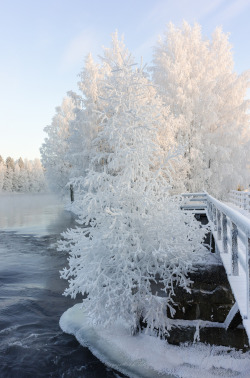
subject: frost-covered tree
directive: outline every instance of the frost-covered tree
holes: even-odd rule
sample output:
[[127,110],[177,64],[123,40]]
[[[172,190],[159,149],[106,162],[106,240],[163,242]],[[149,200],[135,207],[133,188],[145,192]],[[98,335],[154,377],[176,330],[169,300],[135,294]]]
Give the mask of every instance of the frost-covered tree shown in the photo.
[[182,28],[178,28],[170,23],[164,37],[155,48],[154,57],[153,78],[159,89],[160,94],[175,116],[183,116],[187,124],[182,123],[176,130],[176,137],[179,142],[186,145],[185,161],[187,165],[185,185],[189,191],[199,191],[204,188],[211,193],[220,197],[239,184],[245,184],[247,171],[246,166],[250,159],[249,144],[250,135],[248,107],[250,102],[245,99],[247,88],[249,84],[249,71],[238,76],[233,70],[233,61],[231,47],[228,41],[228,35],[224,34],[218,27],[210,40],[202,38],[201,28],[197,23],[193,27],[184,21]]
[[14,159],[9,156],[9,157],[6,158],[6,168],[5,173],[3,186],[3,190],[9,192],[13,191],[13,180],[15,165]]
[[20,170],[24,169],[25,166],[24,165],[23,159],[20,157],[17,162],[19,166]]
[[14,192],[18,192],[20,188],[19,187],[20,171],[20,167],[17,161],[15,164],[15,165],[13,173],[12,185],[12,189]]
[[44,174],[44,170],[40,160],[38,159],[34,159],[32,162],[32,166],[30,172],[30,191],[33,192],[42,192],[46,191],[46,184]]
[[5,171],[6,173],[6,168],[4,160],[0,154],[0,192],[2,191],[4,183]]
[[81,95],[81,99],[75,119],[71,122],[69,142],[68,157],[72,167],[72,177],[81,177],[85,175],[88,168],[91,154],[91,142],[97,135],[100,122],[100,112],[102,108],[102,100],[101,98],[104,93],[103,89],[104,83],[103,81],[105,69],[98,64],[95,63],[91,54],[86,57],[84,67],[79,75],[80,79],[78,84]]
[[22,157],[15,162],[13,158],[9,157],[7,158],[5,163],[1,156],[0,159],[0,191],[11,192],[23,192],[21,193],[30,192],[43,192],[47,190],[47,187],[44,175],[44,170],[39,159],[35,159],[34,161],[25,159],[23,162]]
[[[88,172],[84,180],[85,194],[82,200],[82,212],[79,221],[82,225],[65,233],[59,249],[70,252],[69,266],[61,272],[61,276],[69,281],[69,287],[65,290],[65,294],[75,297],[77,293],[87,294],[83,300],[85,309],[94,323],[111,324],[117,317],[126,320],[134,331],[141,316],[147,323],[149,329],[157,328],[160,334],[164,333],[168,325],[167,308],[173,313],[173,298],[175,287],[179,285],[187,289],[189,285],[188,273],[191,268],[193,258],[198,251],[204,248],[201,244],[204,232],[192,215],[183,213],[180,209],[178,202],[168,195],[169,179],[169,164],[176,154],[175,150],[160,141],[158,130],[164,127],[167,134],[173,120],[170,115],[163,117],[161,113],[161,101],[153,91],[142,70],[134,68],[133,61],[122,47],[116,57],[108,58],[110,51],[105,50],[105,58],[112,69],[111,73],[105,77],[106,91],[99,132],[91,144],[92,154]],[[155,280],[162,285],[158,295],[152,293],[152,284]]]
[[19,187],[18,191],[21,192],[28,192],[29,190],[29,176],[28,174],[26,162],[24,163],[22,159],[22,164],[19,164],[20,162],[20,158],[18,162],[18,163],[20,169],[19,174],[18,187]]
[[65,97],[62,102],[61,106],[56,108],[56,113],[52,121],[51,125],[47,126],[44,130],[47,134],[45,141],[40,149],[43,167],[45,168],[45,173],[51,188],[56,192],[64,194],[70,190],[66,186],[71,176],[71,165],[68,156],[68,140],[70,133],[70,123],[75,117],[75,109],[76,105],[74,99],[71,97]]

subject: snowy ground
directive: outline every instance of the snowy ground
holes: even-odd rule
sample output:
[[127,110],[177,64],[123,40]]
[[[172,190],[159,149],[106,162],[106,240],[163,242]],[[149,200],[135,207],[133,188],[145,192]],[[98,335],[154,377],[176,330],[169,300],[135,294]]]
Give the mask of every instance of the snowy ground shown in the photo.
[[65,312],[60,319],[60,326],[64,332],[75,335],[77,339],[83,346],[87,346],[96,357],[109,366],[131,377],[143,377],[147,378],[164,377],[200,377],[204,378],[217,377],[250,377],[250,352],[244,353],[225,347],[207,345],[200,343],[196,343],[189,345],[176,346],[168,344],[164,341],[150,335],[142,334],[135,336],[130,336],[126,325],[118,322],[108,329],[98,326],[91,326],[87,317],[83,312],[81,304],[77,304]]

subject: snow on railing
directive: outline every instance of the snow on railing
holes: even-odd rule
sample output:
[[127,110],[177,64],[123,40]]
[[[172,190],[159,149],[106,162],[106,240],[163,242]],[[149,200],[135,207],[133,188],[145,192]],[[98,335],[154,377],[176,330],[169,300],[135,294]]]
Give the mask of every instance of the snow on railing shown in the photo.
[[[219,252],[227,273],[228,278],[245,326],[250,341],[250,256],[250,219],[245,216],[236,210],[219,201],[207,193],[190,193],[182,194],[183,200],[181,207],[184,210],[190,210],[195,213],[199,213],[199,208],[203,207],[207,215],[215,241],[216,249]],[[191,201],[201,205],[192,205]],[[248,198],[246,195],[242,198]],[[246,200],[244,203],[246,208]]]
[[205,208],[206,210],[207,204],[206,205],[207,200],[206,193],[202,192],[200,193],[183,193],[182,195],[183,201],[181,205],[181,209],[186,210],[193,210],[200,213],[202,212],[206,213]]
[[[230,262],[227,271],[229,277],[229,281],[233,282],[233,290],[237,301],[237,294],[240,294],[240,303],[238,303],[243,319],[250,319],[250,310],[249,306],[250,296],[250,219],[249,219],[237,211],[207,194],[207,215],[213,229],[213,233],[220,251],[221,257],[227,257],[222,259],[225,266],[228,259]],[[230,280],[230,276],[242,278],[237,281],[237,279]],[[243,291],[245,294],[245,298],[242,298]],[[245,288],[240,286],[244,284]]]
[[250,192],[248,191],[243,191],[231,190],[229,194],[229,196],[230,202],[239,207],[249,212],[250,212]]

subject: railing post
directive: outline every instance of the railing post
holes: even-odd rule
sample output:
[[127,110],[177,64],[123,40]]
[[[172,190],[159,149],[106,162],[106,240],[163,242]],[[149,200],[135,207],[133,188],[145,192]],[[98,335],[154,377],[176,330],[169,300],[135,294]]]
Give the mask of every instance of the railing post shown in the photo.
[[212,223],[213,221],[213,206],[211,202],[209,202],[210,212],[210,219]]
[[213,203],[209,202],[209,207],[210,219],[212,223],[213,221],[213,217],[212,204]]
[[228,253],[228,244],[227,227],[227,218],[225,214],[223,212],[222,215],[222,224],[223,240],[223,251],[224,253]]
[[217,210],[215,206],[213,204],[213,219],[214,227],[214,231],[217,231],[217,218],[216,214]]
[[209,222],[211,219],[211,212],[210,203],[207,198],[207,212]]
[[247,318],[250,319],[250,238],[248,237],[247,236],[246,243],[246,256],[247,262],[246,260],[247,266],[247,274],[246,278],[247,284]]
[[243,202],[244,200],[243,207],[245,211],[247,208],[247,192],[243,192]]
[[221,213],[217,208],[217,232],[218,240],[221,240]]
[[235,277],[236,276],[239,274],[238,259],[238,231],[237,227],[233,222],[232,224],[232,232],[231,230],[232,238],[232,273]]

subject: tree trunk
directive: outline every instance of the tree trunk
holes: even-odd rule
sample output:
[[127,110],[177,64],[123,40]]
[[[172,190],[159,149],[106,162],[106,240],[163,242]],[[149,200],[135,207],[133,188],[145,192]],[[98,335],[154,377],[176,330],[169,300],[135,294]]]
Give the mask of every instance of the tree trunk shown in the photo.
[[71,202],[74,202],[74,191],[73,186],[74,185],[70,184],[70,196]]

